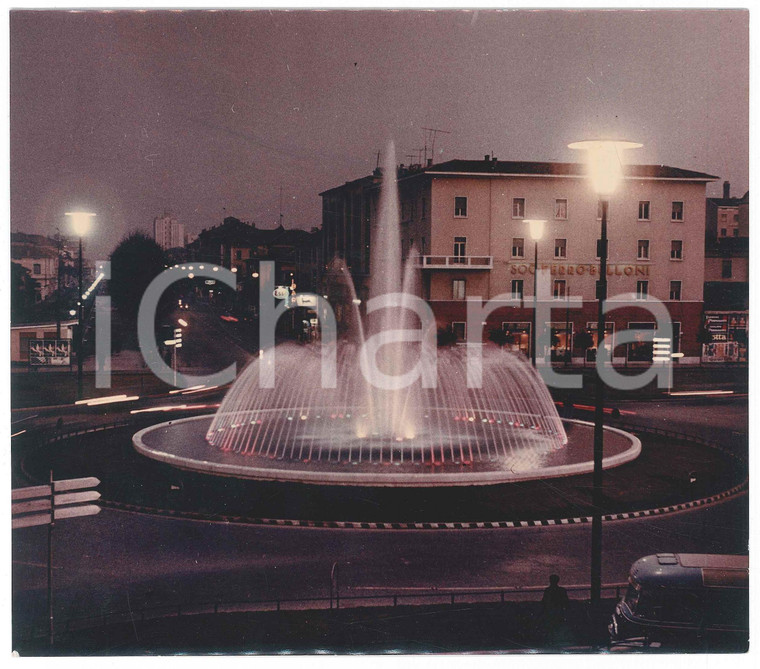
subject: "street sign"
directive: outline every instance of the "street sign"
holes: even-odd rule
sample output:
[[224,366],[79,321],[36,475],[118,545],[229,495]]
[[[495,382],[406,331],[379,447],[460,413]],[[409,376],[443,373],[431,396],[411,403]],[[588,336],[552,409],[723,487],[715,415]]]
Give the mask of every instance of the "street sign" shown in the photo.
[[[56,517],[59,516],[58,508],[61,506],[94,501],[98,500],[101,496],[99,492],[94,490],[56,495],[55,499]],[[51,507],[51,501],[49,497],[27,501],[17,502],[12,504],[12,514],[37,512],[42,511],[49,511]]]
[[100,499],[100,492],[93,490],[87,490],[101,484],[97,477],[86,477],[55,481],[52,470],[49,473],[49,484],[13,490],[12,491],[12,530],[43,525],[47,525],[47,601],[49,642],[52,647],[54,640],[53,575],[53,528],[58,520],[95,515],[101,511],[99,506],[87,503]]
[[296,296],[296,302],[297,306],[302,307],[317,307],[317,298],[315,295],[305,294],[300,294]]
[[[56,508],[55,513],[55,520],[67,519],[98,514],[101,510],[99,506],[93,505],[83,505],[83,506]],[[27,527],[50,524],[52,521],[50,513],[42,513],[17,517],[12,519],[12,529],[17,529]]]
[[[58,480],[53,482],[54,489],[55,493],[94,487],[100,484],[100,480],[95,477],[85,477],[76,479]],[[34,498],[44,496],[49,496],[51,492],[50,484],[37,486],[22,488],[12,490],[12,500],[18,500]]]

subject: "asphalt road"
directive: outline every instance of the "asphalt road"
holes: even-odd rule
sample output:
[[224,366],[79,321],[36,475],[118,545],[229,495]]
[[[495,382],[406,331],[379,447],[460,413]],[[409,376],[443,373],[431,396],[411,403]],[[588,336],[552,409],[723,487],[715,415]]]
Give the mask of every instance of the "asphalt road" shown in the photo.
[[[105,509],[98,516],[59,522],[54,532],[54,571],[56,611],[65,618],[165,604],[274,598],[328,597],[331,566],[337,561],[341,594],[420,593],[432,590],[491,588],[546,584],[549,574],[557,571],[565,584],[589,582],[590,527],[586,526],[543,527],[493,530],[380,531],[263,527],[191,521],[147,516]],[[603,582],[625,582],[629,565],[640,556],[657,552],[737,552],[747,549],[746,496],[701,510],[646,519],[608,522],[604,527]],[[44,621],[46,586],[46,527],[15,530],[13,551],[14,619],[19,624]]]

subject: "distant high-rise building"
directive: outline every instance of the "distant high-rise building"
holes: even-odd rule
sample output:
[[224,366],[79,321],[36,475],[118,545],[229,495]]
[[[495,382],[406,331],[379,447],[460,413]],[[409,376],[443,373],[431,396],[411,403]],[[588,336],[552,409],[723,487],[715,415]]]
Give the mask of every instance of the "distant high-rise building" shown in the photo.
[[184,247],[186,243],[184,224],[179,222],[170,214],[165,212],[162,216],[154,218],[154,238],[157,244],[164,250],[172,248]]

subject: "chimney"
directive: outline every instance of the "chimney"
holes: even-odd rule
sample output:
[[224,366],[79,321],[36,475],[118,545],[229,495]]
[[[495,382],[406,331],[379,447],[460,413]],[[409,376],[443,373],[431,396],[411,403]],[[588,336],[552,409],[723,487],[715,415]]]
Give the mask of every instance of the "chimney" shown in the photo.
[[486,162],[490,160],[490,157],[487,153],[484,157],[484,161],[486,161]]
[[728,181],[724,181],[723,184],[723,199],[729,199],[730,197],[730,182]]

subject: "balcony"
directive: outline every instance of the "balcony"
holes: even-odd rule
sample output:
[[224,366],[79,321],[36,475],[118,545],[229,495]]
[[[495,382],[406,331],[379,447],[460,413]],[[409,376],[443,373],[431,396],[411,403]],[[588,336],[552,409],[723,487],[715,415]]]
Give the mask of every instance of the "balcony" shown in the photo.
[[424,269],[465,270],[491,270],[493,267],[493,256],[449,256],[425,255],[420,257],[420,263],[418,266]]

